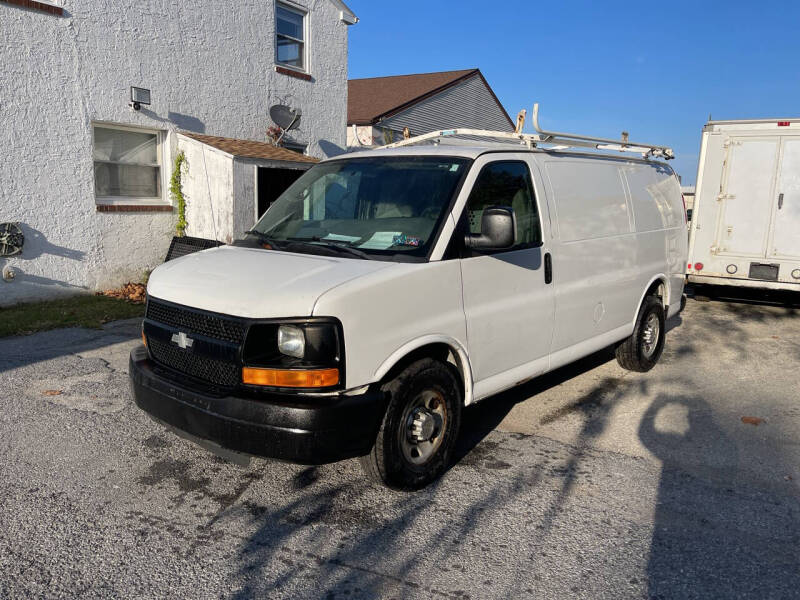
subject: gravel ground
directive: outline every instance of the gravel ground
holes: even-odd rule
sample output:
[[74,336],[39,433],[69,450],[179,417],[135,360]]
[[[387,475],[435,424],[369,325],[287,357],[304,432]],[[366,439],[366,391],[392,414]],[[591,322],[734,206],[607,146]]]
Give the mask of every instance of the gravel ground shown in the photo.
[[800,313],[794,309],[745,303],[690,300],[684,313],[672,322],[663,361],[648,375],[626,373],[604,352],[467,409],[456,464],[439,483],[415,494],[394,493],[365,483],[355,460],[316,468],[257,460],[245,468],[231,465],[157,426],[132,404],[127,383],[127,355],[138,340],[138,322],[117,322],[100,331],[69,329],[0,341],[0,597],[387,598],[800,598],[800,406],[796,372],[800,355]]

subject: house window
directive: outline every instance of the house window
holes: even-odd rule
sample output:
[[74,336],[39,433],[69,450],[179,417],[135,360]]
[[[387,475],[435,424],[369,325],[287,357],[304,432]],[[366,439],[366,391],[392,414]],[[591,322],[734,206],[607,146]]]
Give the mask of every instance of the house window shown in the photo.
[[94,156],[95,192],[98,202],[120,200],[162,200],[159,132],[148,131],[105,125],[94,125]]
[[305,42],[306,38],[305,24],[307,14],[301,10],[281,3],[276,3],[276,60],[279,64],[307,71]]

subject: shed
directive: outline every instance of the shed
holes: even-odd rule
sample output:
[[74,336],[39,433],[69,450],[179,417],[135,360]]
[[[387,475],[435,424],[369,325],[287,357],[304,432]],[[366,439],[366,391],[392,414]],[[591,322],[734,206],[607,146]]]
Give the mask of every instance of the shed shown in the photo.
[[183,132],[178,135],[178,150],[184,152],[187,166],[182,178],[182,188],[186,203],[187,236],[212,239],[228,243],[250,229],[272,202],[301,175],[320,159],[264,142],[220,137]]

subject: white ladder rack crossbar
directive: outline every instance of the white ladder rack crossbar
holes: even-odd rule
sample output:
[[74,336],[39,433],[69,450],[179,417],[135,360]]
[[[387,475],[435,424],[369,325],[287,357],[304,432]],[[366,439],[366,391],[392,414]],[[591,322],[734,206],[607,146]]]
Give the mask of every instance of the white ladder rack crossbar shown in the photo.
[[539,148],[543,150],[558,150],[577,147],[611,151],[630,152],[640,154],[645,158],[658,157],[669,160],[675,157],[672,149],[668,147],[624,140],[617,140],[567,133],[547,131],[540,128],[538,121],[538,104],[534,104],[533,121],[537,134],[530,134],[476,129],[460,128],[434,131],[380,147],[375,149],[397,148],[427,142],[439,143],[444,139],[463,136],[474,138],[489,138],[523,144],[530,149],[540,147],[541,143],[552,147]]

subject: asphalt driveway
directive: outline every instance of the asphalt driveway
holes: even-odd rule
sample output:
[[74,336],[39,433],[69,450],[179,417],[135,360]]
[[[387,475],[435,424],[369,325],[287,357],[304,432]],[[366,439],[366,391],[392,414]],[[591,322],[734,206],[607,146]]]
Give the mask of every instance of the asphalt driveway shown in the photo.
[[365,483],[355,460],[314,468],[257,460],[246,468],[234,466],[161,429],[132,404],[127,385],[127,355],[139,339],[138,322],[117,322],[100,331],[73,328],[0,341],[0,597],[521,598],[732,598],[800,597],[800,310],[746,303],[690,300],[684,313],[672,322],[664,358],[655,370],[643,375],[624,372],[606,351],[468,409],[456,463],[440,482],[416,494],[394,493]]

